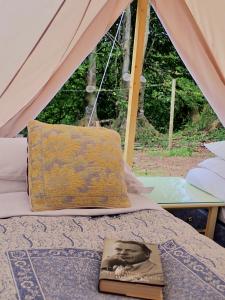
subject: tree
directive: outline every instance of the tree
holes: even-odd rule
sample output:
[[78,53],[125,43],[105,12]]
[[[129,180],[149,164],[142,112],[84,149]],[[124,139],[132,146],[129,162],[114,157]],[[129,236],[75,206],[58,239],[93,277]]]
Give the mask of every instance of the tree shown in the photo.
[[[94,108],[95,101],[96,97],[96,47],[89,56],[88,59],[89,65],[87,73],[87,84],[86,89],[87,95],[86,97],[88,105],[86,107],[85,112],[85,116],[83,120],[85,125],[87,126],[91,117],[92,116],[91,124],[96,123],[94,122],[98,121],[96,109],[96,107]],[[94,110],[93,114],[92,114],[93,108]]]

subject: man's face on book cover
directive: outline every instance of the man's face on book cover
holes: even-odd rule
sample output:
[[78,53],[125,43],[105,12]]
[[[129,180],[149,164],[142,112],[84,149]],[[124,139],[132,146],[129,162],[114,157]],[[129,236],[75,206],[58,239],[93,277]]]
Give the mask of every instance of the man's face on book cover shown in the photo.
[[128,264],[135,264],[146,260],[150,257],[148,255],[147,257],[143,250],[139,245],[135,244],[126,243],[116,242],[114,250],[118,258],[124,261]]

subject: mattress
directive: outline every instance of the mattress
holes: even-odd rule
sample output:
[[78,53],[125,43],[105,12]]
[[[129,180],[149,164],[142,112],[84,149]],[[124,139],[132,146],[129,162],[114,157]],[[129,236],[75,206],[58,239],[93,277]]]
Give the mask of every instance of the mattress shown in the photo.
[[165,210],[144,210],[120,215],[104,216],[19,216],[0,220],[0,300],[29,299],[47,300],[54,299],[70,300],[83,299],[125,299],[124,297],[104,294],[100,294],[97,289],[99,268],[104,238],[109,238],[142,241],[158,244],[161,253],[162,265],[166,284],[163,290],[165,300],[198,299],[210,300],[225,299],[225,249],[206,237],[200,234],[188,224],[178,219]]

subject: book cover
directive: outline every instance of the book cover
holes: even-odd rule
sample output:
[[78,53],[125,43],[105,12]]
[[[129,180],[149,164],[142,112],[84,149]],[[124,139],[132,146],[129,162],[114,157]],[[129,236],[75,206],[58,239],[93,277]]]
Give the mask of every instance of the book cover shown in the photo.
[[159,250],[157,245],[132,241],[118,240],[106,239],[104,242],[104,248],[100,271],[99,290],[105,292],[123,294],[129,296],[138,297],[148,299],[162,299],[162,288],[164,285],[164,280]]

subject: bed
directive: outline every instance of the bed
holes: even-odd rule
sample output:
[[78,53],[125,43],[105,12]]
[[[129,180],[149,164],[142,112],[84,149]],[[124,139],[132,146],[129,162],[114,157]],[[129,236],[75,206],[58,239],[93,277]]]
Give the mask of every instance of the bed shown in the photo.
[[[25,299],[126,299],[121,296],[115,296],[98,293],[97,288],[99,267],[104,238],[109,237],[119,239],[129,239],[159,244],[166,284],[164,288],[164,299],[202,299],[225,299],[225,249],[221,247],[211,240],[200,234],[190,226],[164,210],[143,210],[130,213],[108,216],[59,216],[55,217],[39,216],[22,216],[0,219],[0,243],[1,247],[0,264],[0,300]],[[86,265],[81,263],[77,256],[76,251],[85,254]]]
[[[22,299],[26,300],[37,299],[122,299],[122,297],[98,294],[97,289],[98,273],[104,237],[111,237],[158,243],[161,254],[166,283],[164,290],[165,299],[225,299],[225,250],[164,210],[151,209],[144,209],[139,211],[108,216],[16,216],[0,219],[0,299],[5,300]],[[60,59],[52,55],[42,47],[35,47],[36,39],[32,43],[29,38],[28,48],[36,50],[33,57],[43,62],[38,69],[32,67],[36,65],[31,54],[27,60],[27,54],[21,50],[20,76],[14,76],[13,80],[18,79],[16,83],[12,82],[10,75],[3,86],[4,102],[8,106],[1,110],[1,136],[12,136],[24,126],[30,118],[37,114],[39,108],[44,106],[51,98],[50,90],[56,92],[58,86],[65,82],[75,65],[79,65],[80,59],[73,47],[67,52],[68,57],[61,58],[68,46],[66,39],[60,39],[64,41],[61,51],[55,52],[55,43],[58,47],[58,40],[54,39],[56,33],[46,18],[46,23],[51,30],[44,30],[51,38],[45,45],[48,49],[51,42],[51,48]],[[125,6],[119,0],[112,19],[110,5],[105,5],[104,0],[95,13],[97,22],[100,18],[102,22],[102,33],[95,30],[99,37],[113,22]],[[67,19],[66,26],[60,26],[60,17],[69,8],[70,2],[64,1],[55,15],[56,8],[49,12],[49,21],[53,17],[57,19],[51,25],[58,24],[59,30],[70,28],[71,32],[81,32],[68,25],[74,17],[72,13]],[[24,16],[24,7],[28,2],[18,6],[17,16],[25,21]],[[9,65],[9,60],[4,60],[9,66],[13,74],[18,74],[18,59],[14,60],[16,66]],[[89,36],[92,30],[84,30],[90,25],[87,21],[85,26],[78,22],[79,27]],[[44,75],[37,70],[44,70],[46,60],[50,67]],[[31,76],[26,72],[29,67],[38,71]],[[42,58],[42,51],[53,58],[49,60]],[[91,43],[85,51],[79,51],[85,56],[91,49]],[[41,6],[34,10],[35,15],[43,11]],[[86,35],[86,41],[92,41],[95,45],[98,38],[90,39]],[[13,19],[12,24],[20,23],[12,13]],[[27,84],[26,76],[30,77],[32,85]],[[82,49],[84,39],[79,39],[79,44]],[[84,4],[82,12],[90,12]],[[67,67],[59,65],[59,61],[67,63]],[[89,20],[91,23],[94,16],[91,12]],[[111,17],[107,19],[107,8]],[[15,164],[19,160],[16,152]],[[51,85],[56,84],[56,88],[52,90]],[[72,42],[75,42],[77,36],[74,36]],[[14,165],[10,159],[8,165]],[[16,44],[12,49],[15,54]],[[40,18],[40,26],[44,19]],[[217,109],[217,113],[221,116],[221,112]],[[45,88],[40,90],[40,84]],[[26,30],[19,30],[25,34]],[[6,20],[11,20],[9,15]],[[11,26],[13,32],[15,26]],[[12,41],[10,33],[8,37]],[[9,97],[14,94],[18,96]],[[31,108],[29,101],[33,104]],[[88,0],[87,5],[91,6]],[[42,38],[37,41],[42,42]]]
[[[131,194],[132,188],[139,186],[132,174],[124,168],[125,181],[131,206],[126,208],[97,208],[58,209],[54,209],[51,213],[47,210],[39,211],[31,210],[31,203],[26,192],[27,152],[27,139],[1,139],[1,188],[6,187],[6,181],[17,183],[22,182],[22,191],[18,191],[18,187],[10,185],[7,193],[0,193],[0,300],[7,300],[19,299],[24,300],[60,299],[64,300],[81,299],[121,299],[125,297],[102,294],[98,292],[98,280],[104,237],[110,238],[141,241],[158,244],[161,254],[163,270],[165,275],[164,300],[201,299],[225,299],[225,249],[221,247],[211,240],[201,235],[189,225],[178,219],[145,196],[141,192]],[[79,160],[77,155],[75,161],[72,157],[70,161],[76,164]],[[41,152],[42,163],[47,150]],[[45,142],[52,142],[48,135]],[[77,170],[75,178],[80,174]],[[76,138],[74,143],[81,141]],[[123,163],[121,158],[121,167],[123,169]],[[105,156],[103,152],[101,159]],[[61,138],[59,144],[61,148]],[[35,147],[40,144],[35,143]],[[105,168],[109,168],[108,163]]]

